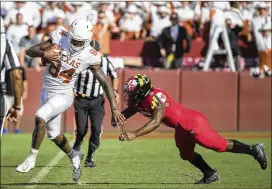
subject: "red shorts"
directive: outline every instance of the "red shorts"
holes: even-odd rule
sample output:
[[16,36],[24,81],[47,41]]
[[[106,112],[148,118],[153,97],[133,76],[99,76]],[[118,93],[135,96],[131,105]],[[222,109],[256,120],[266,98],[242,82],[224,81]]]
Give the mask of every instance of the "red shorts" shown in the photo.
[[180,153],[180,157],[185,160],[191,160],[193,156],[194,152],[195,145],[196,143],[206,148],[219,152],[225,152],[227,147],[227,141],[223,138],[212,128],[210,126],[207,120],[204,116],[199,116],[198,114],[197,118],[193,122],[192,130],[188,131],[184,129],[181,127],[176,128],[175,131],[175,137],[176,145],[178,148]]

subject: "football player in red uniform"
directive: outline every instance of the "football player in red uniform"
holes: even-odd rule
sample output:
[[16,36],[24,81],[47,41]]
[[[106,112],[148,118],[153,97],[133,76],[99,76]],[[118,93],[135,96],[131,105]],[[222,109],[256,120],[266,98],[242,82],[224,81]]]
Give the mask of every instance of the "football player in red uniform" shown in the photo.
[[221,179],[217,171],[209,166],[204,160],[201,155],[194,151],[195,145],[198,144],[206,148],[219,152],[228,152],[244,154],[248,154],[257,160],[263,170],[267,168],[267,158],[264,151],[264,145],[260,144],[248,145],[234,139],[224,139],[212,128],[210,126],[206,118],[200,113],[194,110],[188,109],[179,103],[174,101],[166,92],[160,89],[152,87],[150,78],[142,74],[138,74],[129,78],[125,85],[124,93],[125,97],[125,101],[128,107],[122,112],[127,120],[137,112],[139,112],[145,116],[150,117],[150,121],[142,127],[133,132],[125,132],[120,135],[119,140],[124,141],[130,141],[153,131],[159,127],[161,123],[167,126],[175,129],[175,137],[176,145],[180,152],[180,156],[183,160],[187,160],[204,174],[204,177],[199,181],[195,183],[200,184],[208,184]]

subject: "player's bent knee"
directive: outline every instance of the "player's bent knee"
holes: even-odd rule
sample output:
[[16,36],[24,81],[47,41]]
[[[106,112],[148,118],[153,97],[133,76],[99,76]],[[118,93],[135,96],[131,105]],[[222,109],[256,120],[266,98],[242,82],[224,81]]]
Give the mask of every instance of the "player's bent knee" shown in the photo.
[[41,129],[45,129],[46,125],[46,123],[44,119],[40,117],[36,116],[35,119],[35,126]]
[[189,161],[193,159],[193,157],[194,153],[180,152],[180,156],[182,160]]
[[48,139],[53,141],[56,137],[60,135],[61,134],[53,131],[47,131],[47,135]]
[[43,120],[46,122],[44,116],[43,112],[39,110],[38,110],[35,115],[35,117]]

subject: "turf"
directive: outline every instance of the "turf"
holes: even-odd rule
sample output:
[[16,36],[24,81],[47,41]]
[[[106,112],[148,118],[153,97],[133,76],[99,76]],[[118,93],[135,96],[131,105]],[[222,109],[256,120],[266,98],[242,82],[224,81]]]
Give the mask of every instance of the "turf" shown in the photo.
[[[30,183],[37,175],[60,151],[53,143],[46,139],[40,149],[36,164],[36,168],[27,174],[17,173],[15,170],[16,166],[21,163],[28,154],[31,138],[31,134],[23,134],[15,135],[13,134],[3,135],[1,154],[1,188],[106,188],[271,188],[271,166],[269,160],[269,166],[266,171],[261,170],[259,166],[255,160],[249,156],[226,153],[221,154],[198,147],[196,149],[212,166],[218,170],[221,176],[221,181],[207,186],[191,184],[202,177],[201,173],[187,162],[181,160],[180,158],[173,139],[166,138],[158,139],[140,139],[130,142],[120,142],[115,139],[102,139],[101,145],[95,156],[97,168],[88,168],[82,167],[82,175],[80,179],[80,183],[76,184],[72,181],[71,174],[72,169],[68,158],[65,155],[54,167],[49,167],[49,171],[38,183]],[[249,143],[264,142],[268,159],[271,160],[271,138],[264,138],[246,139],[244,138],[239,140]],[[87,154],[87,141],[85,141],[83,147],[83,152]]]

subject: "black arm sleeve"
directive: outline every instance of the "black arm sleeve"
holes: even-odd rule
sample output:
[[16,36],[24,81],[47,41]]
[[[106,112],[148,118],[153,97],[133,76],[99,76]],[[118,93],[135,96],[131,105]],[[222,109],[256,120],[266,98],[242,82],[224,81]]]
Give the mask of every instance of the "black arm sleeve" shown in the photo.
[[137,110],[134,108],[127,108],[123,110],[122,113],[126,119],[128,119],[137,113]]

